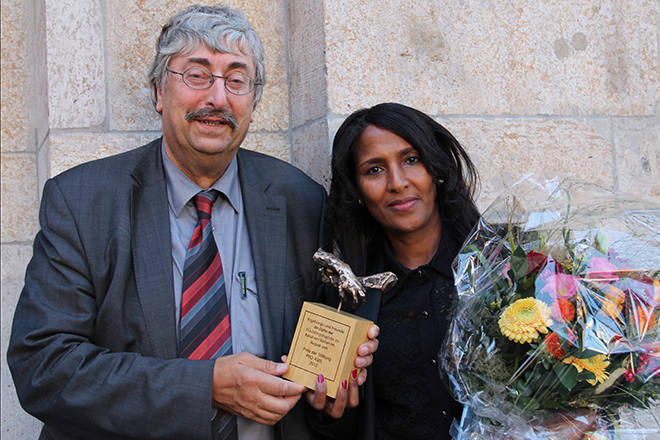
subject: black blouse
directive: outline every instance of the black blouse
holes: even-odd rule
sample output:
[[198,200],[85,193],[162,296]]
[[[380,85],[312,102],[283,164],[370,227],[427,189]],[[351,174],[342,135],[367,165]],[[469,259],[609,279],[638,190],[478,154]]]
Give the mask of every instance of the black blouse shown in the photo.
[[445,233],[431,262],[414,270],[409,270],[396,261],[387,245],[384,251],[385,270],[393,271],[399,278],[395,287],[382,295],[377,324],[381,328],[378,353],[374,356],[372,369],[376,404],[376,439],[451,439],[449,432],[453,418],[460,418],[462,409],[461,405],[454,401],[440,379],[438,355],[449,324],[455,293],[451,265],[460,248],[461,243],[449,234]]

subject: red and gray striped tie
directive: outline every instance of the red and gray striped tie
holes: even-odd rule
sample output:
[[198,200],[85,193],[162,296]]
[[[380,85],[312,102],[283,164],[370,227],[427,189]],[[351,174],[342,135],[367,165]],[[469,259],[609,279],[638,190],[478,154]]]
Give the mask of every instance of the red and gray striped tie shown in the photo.
[[[212,207],[218,195],[217,190],[199,192],[193,199],[198,213],[198,219],[187,252],[184,266],[179,345],[179,357],[194,359],[212,359],[232,354],[231,331],[222,265],[212,232],[211,217]],[[219,439],[237,439],[236,419],[233,414],[221,411],[222,421]]]

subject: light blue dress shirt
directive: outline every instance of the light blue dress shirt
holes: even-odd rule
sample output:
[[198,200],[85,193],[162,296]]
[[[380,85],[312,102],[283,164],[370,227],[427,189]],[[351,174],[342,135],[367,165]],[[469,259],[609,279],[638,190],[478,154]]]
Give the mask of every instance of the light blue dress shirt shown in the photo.
[[[212,222],[214,238],[221,258],[230,313],[233,353],[247,352],[264,359],[266,352],[260,314],[255,272],[238,174],[238,164],[235,156],[228,168],[220,179],[211,187],[221,193],[212,208]],[[186,252],[197,220],[197,213],[192,198],[203,189],[193,182],[167,157],[164,147],[161,147],[167,187],[172,246],[172,253],[177,330],[179,325],[182,290],[182,279]],[[274,439],[274,429],[237,416],[238,435],[240,440]]]

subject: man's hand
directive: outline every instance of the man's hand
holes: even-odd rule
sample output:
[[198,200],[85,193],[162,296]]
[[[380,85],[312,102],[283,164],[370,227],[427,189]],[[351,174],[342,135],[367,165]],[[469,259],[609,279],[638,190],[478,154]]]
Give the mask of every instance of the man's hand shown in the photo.
[[373,362],[373,355],[376,351],[378,347],[378,340],[376,339],[379,333],[379,327],[373,324],[368,331],[368,336],[370,340],[360,345],[354,363],[355,368],[352,373],[348,381],[344,381],[339,388],[336,398],[332,399],[326,396],[327,390],[327,386],[322,375],[318,378],[315,391],[306,391],[305,398],[312,408],[321,411],[327,416],[335,419],[342,416],[346,408],[355,408],[359,403],[359,392],[358,387],[365,383],[367,376],[366,368]]
[[262,424],[272,425],[277,422],[293,408],[305,390],[304,386],[278,378],[289,369],[287,364],[280,364],[262,359],[248,353],[241,353],[218,358],[215,362],[212,393],[213,397],[213,406],[245,418],[250,419]]

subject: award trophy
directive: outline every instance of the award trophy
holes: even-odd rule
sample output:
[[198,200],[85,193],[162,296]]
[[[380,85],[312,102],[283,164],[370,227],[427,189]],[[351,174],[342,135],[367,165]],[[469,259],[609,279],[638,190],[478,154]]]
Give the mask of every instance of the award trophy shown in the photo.
[[283,377],[314,390],[318,376],[322,374],[327,385],[327,396],[335,398],[342,381],[349,379],[350,372],[354,369],[354,360],[357,355],[357,347],[368,340],[367,332],[373,322],[341,310],[342,304],[348,299],[347,294],[351,295],[354,304],[363,304],[366,300],[366,289],[379,290],[385,292],[395,285],[397,278],[391,271],[365,277],[357,277],[348,265],[332,254],[319,249],[314,255],[314,260],[320,267],[322,282],[338,287],[340,299],[338,310],[324,304],[304,302],[287,360],[290,368]]

